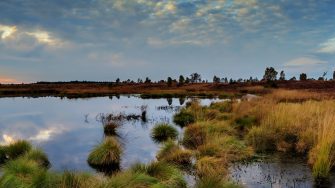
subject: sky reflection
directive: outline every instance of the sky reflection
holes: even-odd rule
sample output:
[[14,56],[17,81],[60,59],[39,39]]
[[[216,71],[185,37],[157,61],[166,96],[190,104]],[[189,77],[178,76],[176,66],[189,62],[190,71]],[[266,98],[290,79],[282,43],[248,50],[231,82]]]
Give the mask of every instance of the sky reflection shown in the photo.
[[[121,96],[120,99],[114,98],[111,100],[109,97],[72,100],[49,97],[41,98],[6,98],[0,99],[0,132],[1,136],[0,141],[3,144],[19,139],[23,139],[31,141],[34,145],[43,149],[48,155],[51,161],[53,170],[67,170],[93,171],[86,162],[87,157],[91,149],[102,141],[103,137],[103,131],[101,123],[97,121],[97,115],[104,113],[111,113],[140,114],[142,105],[148,105],[147,114],[149,121],[145,123],[139,121],[133,122],[125,122],[120,131],[125,149],[121,166],[125,168],[136,162],[149,162],[154,159],[159,146],[150,139],[150,131],[154,124],[161,121],[172,123],[173,110],[156,110],[160,106],[167,106],[169,102],[165,99],[148,99],[144,100],[136,97]],[[180,106],[178,99],[173,99],[172,106]],[[205,98],[201,103],[209,104],[211,100]]]

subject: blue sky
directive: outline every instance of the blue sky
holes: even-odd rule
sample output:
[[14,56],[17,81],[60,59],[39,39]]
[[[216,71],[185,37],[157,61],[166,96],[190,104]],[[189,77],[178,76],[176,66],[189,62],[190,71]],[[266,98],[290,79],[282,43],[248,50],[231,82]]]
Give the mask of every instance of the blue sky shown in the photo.
[[133,79],[149,77],[155,80],[198,72],[206,79],[212,80],[213,75],[236,78],[254,76],[261,77],[266,66],[272,66],[279,70],[285,70],[287,78],[305,71],[309,76],[318,77],[328,70],[328,78],[332,75],[335,65],[335,3],[331,0],[218,0],[214,1],[196,0],[159,1],[155,0],[34,0],[27,1],[18,0],[0,0],[0,82],[22,82],[70,80],[98,80]]

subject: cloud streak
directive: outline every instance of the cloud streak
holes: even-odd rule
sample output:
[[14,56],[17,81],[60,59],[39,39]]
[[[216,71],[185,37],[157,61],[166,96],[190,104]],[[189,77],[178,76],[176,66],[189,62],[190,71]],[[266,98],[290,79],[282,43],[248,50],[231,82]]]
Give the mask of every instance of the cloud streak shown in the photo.
[[320,53],[322,53],[335,54],[335,38],[332,38],[327,41],[321,44],[320,43],[320,47],[318,51]]
[[[39,75],[38,79],[52,80],[60,77],[65,80],[71,79],[114,80],[118,77],[131,78],[136,79],[143,75],[151,76],[156,79],[177,74],[190,74],[190,71],[207,72],[203,77],[211,78],[210,73],[221,74],[225,76],[240,77],[251,74],[260,77],[265,66],[280,66],[289,59],[296,57],[311,57],[328,62],[335,62],[335,44],[334,34],[335,5],[330,1],[301,0],[291,1],[259,0],[219,0],[215,1],[193,0],[163,1],[141,0],[87,0],[77,1],[55,0],[13,1],[0,1],[0,59],[0,65],[12,71],[10,75],[16,72],[23,72],[31,77]],[[303,61],[305,65],[312,60],[300,59],[285,65],[289,67],[298,67]],[[176,73],[175,66],[180,66],[180,70]],[[135,65],[137,70],[131,70]]]

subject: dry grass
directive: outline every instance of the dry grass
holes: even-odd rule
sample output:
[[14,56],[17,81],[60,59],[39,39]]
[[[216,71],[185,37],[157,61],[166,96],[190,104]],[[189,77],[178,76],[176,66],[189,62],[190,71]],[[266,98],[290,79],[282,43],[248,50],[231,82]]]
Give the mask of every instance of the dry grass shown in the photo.
[[[295,152],[309,154],[309,162],[313,168],[313,173],[315,177],[326,177],[334,166],[335,144],[335,100],[325,100],[312,93],[303,93],[295,91],[278,91],[257,101],[249,102],[242,102],[235,111],[237,113],[253,115],[257,117],[259,125],[251,128],[245,139],[258,151],[262,152],[272,150],[284,152]],[[248,109],[241,109],[242,106],[248,106]]]

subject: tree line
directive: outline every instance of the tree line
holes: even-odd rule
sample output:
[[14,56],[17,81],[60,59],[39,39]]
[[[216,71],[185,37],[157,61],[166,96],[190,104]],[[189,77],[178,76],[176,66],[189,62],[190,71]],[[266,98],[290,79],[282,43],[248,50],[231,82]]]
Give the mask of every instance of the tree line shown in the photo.
[[[299,80],[295,76],[291,77],[292,78],[287,79],[284,71],[280,71],[279,75],[275,68],[271,67],[267,67],[264,72],[264,77],[260,80],[256,77],[250,77],[247,79],[238,78],[240,79],[234,79],[225,77],[221,77],[214,75],[212,80],[208,80],[202,79],[202,76],[198,73],[193,73],[188,76],[180,75],[178,79],[174,79],[171,77],[169,77],[165,80],[161,80],[154,82],[147,76],[143,81],[140,77],[136,81],[129,79],[122,81],[118,78],[114,81],[67,81],[69,82],[62,81],[54,82],[50,82],[42,81],[36,83],[38,84],[56,84],[77,83],[81,83],[86,84],[84,83],[97,84],[118,84],[133,83],[131,84],[140,83],[144,83],[148,84],[153,83],[165,83],[169,86],[176,84],[179,86],[184,84],[197,83],[212,83],[217,84],[221,83],[230,84],[238,83],[259,82],[265,82],[263,81],[271,82],[279,80],[280,81],[286,81],[284,80],[294,81]],[[327,81],[327,72],[324,72],[321,76],[316,79],[314,78],[309,78],[306,73],[302,73],[298,76],[300,81],[312,80]],[[335,80],[335,72],[334,70],[332,77],[333,78],[329,80]]]

